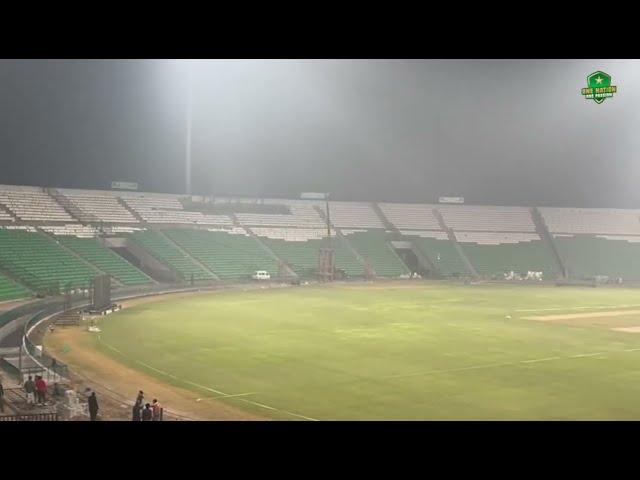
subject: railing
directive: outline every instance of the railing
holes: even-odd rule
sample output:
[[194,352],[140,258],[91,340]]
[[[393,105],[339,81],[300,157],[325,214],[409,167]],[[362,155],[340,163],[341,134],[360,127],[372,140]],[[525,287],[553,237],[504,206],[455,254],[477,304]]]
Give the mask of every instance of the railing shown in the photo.
[[57,312],[61,307],[58,305],[53,305],[42,310],[31,317],[24,326],[24,346],[29,354],[39,363],[44,367],[61,377],[68,377],[68,366],[65,364],[58,361],[41,350],[36,347],[28,336],[29,330],[41,320],[52,314]]
[[14,365],[7,361],[3,358],[0,357],[0,368],[6,372],[7,374],[16,379],[20,379],[21,378],[20,371],[19,369],[14,366]]
[[7,421],[58,421],[58,413],[36,413],[34,414],[27,414],[5,415],[0,415],[0,422]]

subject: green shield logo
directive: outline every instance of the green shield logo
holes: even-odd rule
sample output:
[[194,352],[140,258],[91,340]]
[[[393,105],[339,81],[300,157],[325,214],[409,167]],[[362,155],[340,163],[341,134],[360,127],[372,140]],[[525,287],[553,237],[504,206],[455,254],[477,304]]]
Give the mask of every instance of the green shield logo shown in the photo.
[[606,98],[613,97],[613,94],[617,92],[617,87],[612,85],[611,84],[611,76],[604,72],[600,71],[596,71],[587,76],[587,87],[582,89],[582,95],[584,95],[586,100],[593,100],[598,104],[603,103]]

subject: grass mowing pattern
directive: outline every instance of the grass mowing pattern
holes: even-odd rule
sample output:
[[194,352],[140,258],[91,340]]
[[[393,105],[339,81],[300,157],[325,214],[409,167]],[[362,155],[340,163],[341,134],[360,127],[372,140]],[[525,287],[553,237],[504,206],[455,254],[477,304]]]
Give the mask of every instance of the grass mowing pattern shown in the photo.
[[[522,316],[593,311],[598,309],[573,309],[588,306],[609,310],[618,305],[640,305],[640,292],[629,289],[592,289],[516,286],[396,285],[358,285],[221,293],[146,304],[113,314],[101,322],[102,340],[128,356],[183,379],[231,394],[257,392],[245,398],[282,410],[269,411],[233,398],[224,400],[263,415],[292,420],[283,410],[318,419],[636,419],[640,417],[640,351],[623,351],[640,347],[640,335],[618,332],[586,322],[575,325],[527,320]],[[557,360],[521,363],[558,356]],[[169,382],[173,381],[151,370],[145,370]],[[625,322],[640,325],[640,320],[626,318]],[[594,352],[602,355],[570,358]],[[105,353],[123,358],[103,346]]]

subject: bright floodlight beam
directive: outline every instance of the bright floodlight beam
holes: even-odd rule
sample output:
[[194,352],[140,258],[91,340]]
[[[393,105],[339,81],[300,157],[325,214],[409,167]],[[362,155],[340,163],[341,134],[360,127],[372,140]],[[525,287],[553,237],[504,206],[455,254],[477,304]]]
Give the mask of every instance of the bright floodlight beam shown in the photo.
[[187,194],[191,194],[191,162],[192,140],[192,104],[193,98],[192,74],[193,66],[192,61],[188,61],[187,66],[187,96],[186,119],[186,139],[185,146],[186,150],[185,155],[185,190]]

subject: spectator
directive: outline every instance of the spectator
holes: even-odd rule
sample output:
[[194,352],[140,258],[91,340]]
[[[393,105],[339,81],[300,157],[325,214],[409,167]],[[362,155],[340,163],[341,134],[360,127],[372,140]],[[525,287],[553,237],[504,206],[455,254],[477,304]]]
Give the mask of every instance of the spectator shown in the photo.
[[35,394],[36,388],[31,375],[29,375],[27,380],[24,384],[24,388],[26,393],[27,399],[27,404],[33,405],[35,402]]
[[136,403],[140,403],[141,407],[143,405],[144,397],[143,391],[141,389],[138,393],[136,400]]
[[0,412],[4,413],[4,391],[2,383],[2,379],[0,376]]
[[155,421],[160,421],[162,416],[162,408],[157,399],[154,399],[152,403],[152,420]]
[[142,405],[142,404],[137,401],[136,402],[133,407],[132,412],[132,421],[141,421]]
[[96,421],[96,419],[99,408],[96,395],[95,392],[92,392],[89,398],[88,403],[88,407],[91,421]]
[[148,403],[144,405],[146,406],[142,412],[142,421],[152,421],[152,416],[153,414],[151,409],[151,405]]
[[53,393],[54,397],[58,397],[62,396],[62,393],[59,385],[56,381],[56,383],[54,383],[54,391]]
[[37,396],[37,403],[44,405],[46,401],[47,385],[45,381],[41,376],[37,376],[36,379],[35,384]]

